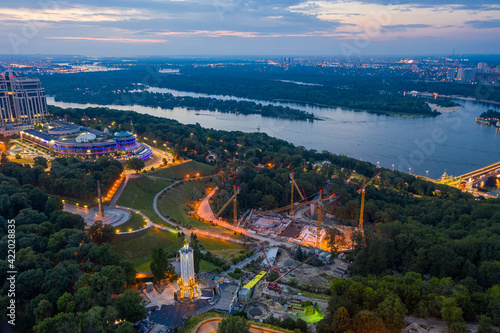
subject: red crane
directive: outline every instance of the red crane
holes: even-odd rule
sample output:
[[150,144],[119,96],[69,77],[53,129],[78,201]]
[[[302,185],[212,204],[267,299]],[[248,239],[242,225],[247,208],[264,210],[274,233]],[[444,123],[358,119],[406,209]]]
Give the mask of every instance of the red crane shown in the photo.
[[316,253],[310,257],[293,268],[289,270],[274,281],[270,282],[269,281],[268,287],[269,289],[280,292],[282,288],[277,283],[287,275],[304,264],[306,263],[314,257],[318,255]]
[[271,267],[273,266],[271,265],[263,246],[261,245],[260,244],[260,249],[261,249],[264,255],[264,257],[268,265],[269,270],[272,270],[277,272],[278,273],[279,273],[279,269],[277,265],[275,267]]

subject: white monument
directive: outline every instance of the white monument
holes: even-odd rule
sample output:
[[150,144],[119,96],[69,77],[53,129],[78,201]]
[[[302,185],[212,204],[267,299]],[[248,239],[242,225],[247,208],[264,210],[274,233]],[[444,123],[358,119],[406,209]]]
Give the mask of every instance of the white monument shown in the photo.
[[194,250],[190,247],[189,247],[187,239],[186,239],[183,247],[179,250],[180,254],[180,261],[181,275],[178,281],[178,284],[180,288],[179,295],[179,301],[191,301],[200,296],[201,294],[196,281],[196,275],[194,269]]

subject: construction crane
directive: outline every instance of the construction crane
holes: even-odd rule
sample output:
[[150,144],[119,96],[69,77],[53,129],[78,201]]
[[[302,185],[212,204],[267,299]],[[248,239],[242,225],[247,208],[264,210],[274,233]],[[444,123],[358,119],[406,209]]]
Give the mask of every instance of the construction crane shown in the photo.
[[265,250],[263,246],[261,244],[260,246],[260,250],[263,252],[264,256],[265,259],[268,265],[269,270],[276,271],[278,273],[279,273],[279,269],[278,265],[277,265],[273,267],[270,262],[268,258]]
[[294,200],[293,195],[294,191],[294,187],[296,188],[302,200],[305,200],[305,198],[301,192],[294,178],[294,172],[293,172],[289,174],[290,179],[292,180],[290,181],[291,187],[291,198],[290,211],[290,215],[293,215]]
[[364,210],[365,194],[365,190],[368,185],[376,178],[382,173],[380,172],[377,174],[367,182],[366,183],[366,178],[364,178],[363,183],[363,185],[357,192],[362,194],[361,201],[360,216],[359,220],[359,224],[358,228],[362,235],[363,233],[363,220]]
[[[328,201],[326,200],[331,200],[334,198],[335,194],[332,194],[332,195],[325,198],[323,198],[320,200],[313,200],[299,203],[293,206],[296,208],[299,208],[313,203],[315,204],[321,202]],[[287,206],[278,208],[271,210],[263,212],[265,213],[273,213],[287,210],[291,207],[288,205]]]
[[229,204],[232,200],[233,202],[234,224],[235,225],[237,225],[237,196],[239,193],[241,188],[234,186],[234,193],[215,216],[216,219],[218,219],[221,214]]
[[278,282],[290,273],[301,266],[309,261],[314,257],[317,256],[317,252],[307,259],[286,272],[274,281],[270,282],[269,281],[268,287],[269,289],[280,292],[282,288],[278,285]]
[[322,198],[322,190],[320,190],[320,192],[318,202],[318,210],[317,227],[315,247],[319,247],[320,237],[321,224],[322,212],[322,205],[323,207]]

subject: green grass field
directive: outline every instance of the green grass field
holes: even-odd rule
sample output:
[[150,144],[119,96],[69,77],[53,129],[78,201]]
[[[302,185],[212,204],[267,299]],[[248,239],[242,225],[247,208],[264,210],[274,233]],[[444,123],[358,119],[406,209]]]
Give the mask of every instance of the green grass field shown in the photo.
[[226,260],[230,260],[235,257],[240,255],[240,251],[244,249],[243,244],[236,243],[218,239],[199,236],[198,239],[203,246],[204,249],[213,253],[221,257]]
[[135,212],[131,212],[132,216],[130,220],[123,224],[119,225],[119,226],[114,228],[115,231],[123,231],[121,232],[137,230],[145,227],[146,226],[146,222],[145,222],[143,217]]
[[321,312],[321,311],[317,305],[315,311],[313,306],[307,306],[305,310],[303,315],[299,315],[299,318],[303,319],[309,325],[313,324],[323,319],[324,317]]
[[203,260],[201,260],[200,263],[200,272],[213,272],[214,269],[218,267],[210,262]]
[[[178,250],[183,246],[183,241],[178,237],[176,233],[157,229],[158,228],[148,228],[146,230],[130,234],[116,235],[111,244],[111,248],[115,251],[122,257],[128,259],[134,264],[134,268],[139,272],[149,272],[150,256],[154,248],[161,247],[167,251],[173,251],[177,254]],[[212,252],[228,260],[237,255],[239,255],[239,251],[243,249],[243,245],[241,244],[201,236],[197,236],[204,249]],[[207,261],[203,266],[208,270],[213,270],[214,266]]]
[[117,203],[118,205],[133,208],[141,211],[155,223],[164,225],[166,224],[155,212],[153,208],[153,202],[155,195],[166,187],[173,183],[169,181],[144,175],[140,178],[133,178],[129,180]]
[[190,181],[181,183],[163,193],[158,200],[158,209],[162,215],[173,222],[181,223],[186,226],[191,226],[194,228],[209,230],[228,237],[239,239],[239,236],[234,235],[234,233],[224,228],[217,226],[212,226],[208,223],[200,221],[188,215],[188,212],[192,210],[188,205],[194,203],[194,199],[200,199],[203,195],[203,188],[205,184],[205,180],[198,181]]
[[197,172],[201,176],[205,176],[210,174],[214,172],[214,167],[206,164],[195,161],[191,161],[186,163],[181,164],[170,167],[158,169],[148,174],[152,176],[167,178],[172,179],[185,179],[188,174],[190,178],[196,177]]
[[[154,228],[148,228],[146,230],[131,234],[117,235],[111,243],[111,248],[115,251],[122,257],[131,260],[137,271],[149,271],[150,254],[152,253],[153,248],[161,247],[167,251],[178,251],[182,245],[182,241],[175,233]],[[142,269],[145,264],[148,268],[146,270]]]

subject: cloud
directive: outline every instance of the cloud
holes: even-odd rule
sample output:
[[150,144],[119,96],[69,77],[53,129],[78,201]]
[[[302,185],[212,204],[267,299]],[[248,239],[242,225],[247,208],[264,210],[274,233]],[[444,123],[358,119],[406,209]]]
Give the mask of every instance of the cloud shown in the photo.
[[105,7],[74,6],[61,9],[58,4],[44,8],[0,8],[0,21],[20,21],[24,22],[31,21],[56,22],[72,21],[75,22],[110,22],[125,21],[135,19],[149,19],[156,16],[141,9],[124,9]]
[[483,29],[500,28],[500,19],[494,19],[492,20],[476,20],[466,21],[465,24],[469,25],[477,29]]
[[339,34],[335,34],[331,32],[325,31],[316,31],[300,33],[275,33],[255,32],[242,31],[220,30],[213,31],[207,30],[197,30],[193,31],[172,31],[160,32],[156,34],[163,36],[186,37],[194,36],[203,37],[228,37],[251,38],[268,38],[291,37],[319,37],[317,36],[326,37],[339,36]]
[[162,39],[147,39],[127,38],[123,38],[103,37],[44,37],[48,39],[71,40],[78,40],[101,41],[111,42],[128,43],[163,43],[167,41],[168,40]]
[[382,26],[382,29],[388,31],[405,31],[411,29],[420,29],[433,27],[432,25],[426,24],[398,24],[396,25],[392,25]]

